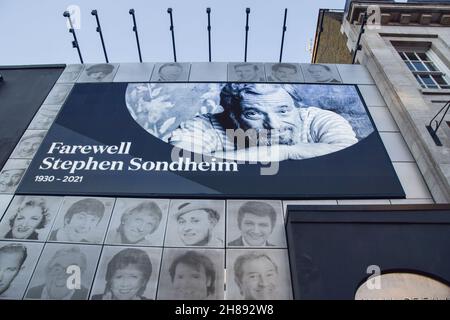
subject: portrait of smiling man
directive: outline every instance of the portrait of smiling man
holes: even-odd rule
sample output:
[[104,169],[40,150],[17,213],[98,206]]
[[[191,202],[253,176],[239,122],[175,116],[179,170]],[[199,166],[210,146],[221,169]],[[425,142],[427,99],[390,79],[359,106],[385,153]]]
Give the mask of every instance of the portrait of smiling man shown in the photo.
[[[230,247],[285,247],[285,235],[282,221],[283,219],[281,209],[281,205],[277,203],[275,210],[275,202],[230,200],[227,207],[228,219],[227,238],[231,240],[226,244]],[[238,238],[235,234],[239,234]],[[273,239],[272,241],[268,239]]]
[[236,300],[240,299],[249,300],[287,300],[292,299],[292,290],[290,280],[288,263],[287,250],[273,249],[258,249],[254,250],[232,249],[227,254],[227,270],[230,270],[230,280],[227,286],[227,295],[226,299],[231,299]]
[[[350,146],[358,142],[355,132],[349,122],[343,117],[335,112],[311,106],[307,107],[299,105],[299,99],[295,94],[293,85],[267,84],[246,84],[228,83],[222,89],[220,95],[220,104],[223,108],[223,112],[198,115],[193,118],[181,123],[177,129],[172,132],[169,142],[176,147],[205,155],[210,155],[223,159],[230,159],[242,161],[268,161],[297,160],[311,158],[335,152]],[[241,133],[245,133],[244,139],[235,139]]]
[[224,247],[224,201],[216,200],[173,200],[171,204],[170,214],[171,218],[168,227],[165,245],[169,246]]

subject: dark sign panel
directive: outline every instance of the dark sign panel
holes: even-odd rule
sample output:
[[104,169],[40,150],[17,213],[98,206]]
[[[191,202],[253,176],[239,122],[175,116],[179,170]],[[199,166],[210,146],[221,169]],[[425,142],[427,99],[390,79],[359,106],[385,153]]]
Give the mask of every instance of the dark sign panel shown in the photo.
[[63,70],[64,66],[57,66],[0,67],[0,75],[4,78],[0,83],[0,168],[3,167],[35,114],[41,105]]
[[269,198],[402,198],[404,194],[379,135],[355,86],[330,84],[208,83],[86,83],[75,86],[37,153],[18,191],[22,194],[61,194],[70,195],[204,197]]
[[391,206],[288,206],[286,231],[295,299],[315,299],[410,300],[450,300],[450,257],[447,252],[450,245],[450,205],[405,205]]

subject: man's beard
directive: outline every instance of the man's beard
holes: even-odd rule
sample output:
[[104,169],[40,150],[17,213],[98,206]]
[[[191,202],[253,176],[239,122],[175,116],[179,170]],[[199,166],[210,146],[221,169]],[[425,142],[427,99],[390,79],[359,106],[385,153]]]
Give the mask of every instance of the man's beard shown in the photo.
[[286,126],[279,129],[258,129],[250,128],[245,130],[246,134],[246,137],[248,137],[248,145],[246,145],[246,148],[260,146],[288,145],[294,145],[297,143],[296,134],[296,129],[292,126]]
[[292,145],[296,144],[295,137],[295,128],[292,126],[286,126],[279,129],[255,129],[257,136],[258,142],[257,140],[259,146],[284,145]]
[[232,113],[229,118],[233,123],[236,130],[240,129],[244,131],[246,135],[245,148],[260,146],[285,145],[294,145],[298,143],[299,139],[299,135],[297,131],[297,127],[293,124],[287,123],[282,127],[278,129],[251,128],[241,124],[235,117]]

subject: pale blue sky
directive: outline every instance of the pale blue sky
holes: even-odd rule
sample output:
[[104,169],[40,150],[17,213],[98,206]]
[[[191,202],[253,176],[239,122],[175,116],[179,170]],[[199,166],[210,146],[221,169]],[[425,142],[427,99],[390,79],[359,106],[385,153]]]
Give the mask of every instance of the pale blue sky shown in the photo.
[[288,8],[288,14],[283,61],[298,62],[310,62],[310,55],[307,49],[309,40],[314,38],[319,8],[343,8],[346,0],[168,0],[132,0],[128,1],[116,0],[0,0],[0,65],[42,64],[61,63],[78,63],[79,59],[75,49],[71,47],[72,37],[66,27],[66,22],[62,14],[69,5],[78,5],[81,10],[81,30],[76,30],[85,63],[92,63],[104,61],[99,36],[95,29],[95,18],[89,13],[93,9],[98,9],[110,62],[138,62],[138,57],[131,19],[128,9],[135,8],[143,57],[143,61],[171,61],[173,57],[169,27],[169,17],[166,11],[169,6],[173,8],[177,55],[178,61],[208,61],[207,22],[206,7],[211,7],[212,31],[212,61],[242,61],[244,56],[245,22],[245,7],[251,7],[248,52],[248,61],[277,61],[279,57],[284,8]]

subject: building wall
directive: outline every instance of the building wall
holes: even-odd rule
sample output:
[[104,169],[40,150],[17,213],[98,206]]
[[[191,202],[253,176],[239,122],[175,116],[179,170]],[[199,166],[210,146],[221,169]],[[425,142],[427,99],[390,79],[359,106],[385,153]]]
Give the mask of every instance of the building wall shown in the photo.
[[[433,117],[450,97],[450,90],[438,90],[422,89],[395,49],[393,42],[412,45],[420,43],[427,43],[448,68],[450,64],[449,58],[450,54],[450,27],[402,26],[382,25],[377,28],[367,28],[362,40],[362,49],[357,56],[357,62],[365,65],[372,76],[386,102],[388,107],[420,170],[435,200],[440,203],[448,203],[450,199],[450,127],[443,125],[437,134],[444,145],[442,147],[436,146],[426,127]],[[354,48],[360,26],[355,24],[350,24],[348,20],[344,20],[342,30],[348,37],[347,48]],[[450,115],[447,115],[446,120],[450,120]]]
[[320,20],[323,16],[322,24],[322,29],[320,33],[320,44],[313,56],[313,63],[332,63],[347,64],[352,62],[352,57],[346,46],[346,36],[339,32],[344,14],[343,12],[335,12],[321,11],[322,15],[318,15]]

